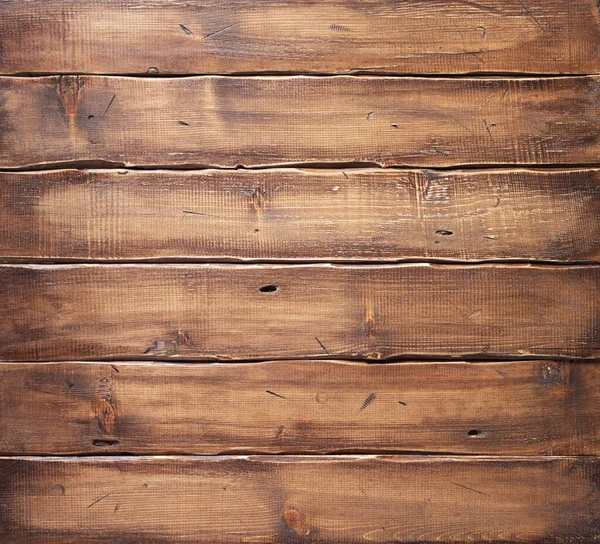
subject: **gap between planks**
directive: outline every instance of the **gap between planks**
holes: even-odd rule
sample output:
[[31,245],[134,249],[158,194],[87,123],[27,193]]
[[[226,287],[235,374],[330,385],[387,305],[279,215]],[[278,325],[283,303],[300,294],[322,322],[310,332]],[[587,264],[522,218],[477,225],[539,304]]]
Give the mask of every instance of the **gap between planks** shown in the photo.
[[204,77],[229,77],[233,78],[272,77],[296,77],[300,76],[310,78],[361,77],[386,78],[449,79],[525,79],[548,78],[573,78],[600,75],[600,72],[586,72],[565,74],[556,72],[542,73],[481,72],[476,71],[457,74],[397,73],[391,73],[372,71],[355,71],[342,74],[327,72],[285,71],[265,71],[224,73],[214,72],[204,72],[184,74],[152,74],[87,72],[81,71],[75,72],[59,71],[57,72],[27,72],[1,75],[1,77],[22,78],[21,79],[57,76],[85,76],[112,77],[119,78],[123,77],[143,79],[180,79]]

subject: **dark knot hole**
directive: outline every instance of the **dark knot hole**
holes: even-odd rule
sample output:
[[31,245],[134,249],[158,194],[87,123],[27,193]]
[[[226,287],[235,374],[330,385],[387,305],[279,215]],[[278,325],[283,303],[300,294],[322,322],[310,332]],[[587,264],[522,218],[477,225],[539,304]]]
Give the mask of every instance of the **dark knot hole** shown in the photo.
[[265,285],[267,286],[260,287],[259,291],[264,293],[268,293],[275,292],[278,290],[278,286],[276,285]]

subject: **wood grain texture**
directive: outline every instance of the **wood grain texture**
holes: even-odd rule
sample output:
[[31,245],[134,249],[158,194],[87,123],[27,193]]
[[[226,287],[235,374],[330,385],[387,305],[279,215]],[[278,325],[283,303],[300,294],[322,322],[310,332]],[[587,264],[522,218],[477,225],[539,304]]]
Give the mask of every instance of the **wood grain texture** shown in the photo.
[[596,164],[600,153],[600,77],[584,77],[509,79],[461,79],[358,77],[265,77],[133,78],[90,76],[67,76],[38,78],[0,78],[0,125],[0,167],[10,168],[66,164],[91,164],[166,166],[217,166],[221,167],[337,163],[373,163],[385,166],[409,165],[421,167],[512,164],[527,165]]
[[512,259],[569,262],[596,262],[600,260],[600,170],[541,171],[519,170],[435,172],[431,171],[368,170],[320,171],[282,169],[246,171],[205,170],[193,172],[85,171],[73,170],[0,174],[0,260],[181,260],[386,261],[409,259],[442,259],[464,261]]
[[504,363],[410,363],[372,364],[326,361],[284,361],[252,364],[206,365],[127,363],[0,363],[0,452],[7,455],[116,454],[201,454],[238,453],[420,452],[466,454],[573,455],[600,454],[600,431],[598,413],[600,397],[600,366],[585,362],[531,361]]
[[594,357],[598,355],[600,300],[598,291],[600,268],[593,266],[578,267],[511,265],[390,265],[384,266],[278,265],[1,265],[0,284],[4,293],[0,313],[0,359],[23,361],[102,358],[198,358],[218,360],[328,357],[382,359],[397,356],[509,357],[534,356]]
[[0,459],[1,530],[12,544],[111,543],[120,542],[154,544],[181,542],[233,543],[238,542],[300,543],[477,542],[581,543],[596,542],[600,531],[600,463],[597,457],[570,458],[470,459],[407,457],[352,457],[324,458],[271,456],[243,458],[130,458],[61,460],[55,459]]
[[155,74],[174,74],[266,72],[352,73],[357,72],[407,73],[523,72],[528,73],[591,73],[599,70],[597,50],[600,24],[596,0],[529,0],[525,1],[489,0],[483,3],[460,0],[423,0],[407,2],[387,2],[383,0],[268,1],[248,2],[241,0],[194,0],[186,2],[167,0],[89,0],[76,2],[65,0],[4,0],[0,5],[0,34],[3,38],[0,60],[0,72]]

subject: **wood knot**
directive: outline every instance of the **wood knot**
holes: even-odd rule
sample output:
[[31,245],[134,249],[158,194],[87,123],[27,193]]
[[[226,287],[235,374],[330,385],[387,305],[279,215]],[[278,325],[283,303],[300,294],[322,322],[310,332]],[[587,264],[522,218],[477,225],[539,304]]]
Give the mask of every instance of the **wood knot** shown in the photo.
[[110,435],[115,431],[116,413],[113,395],[112,380],[109,378],[102,378],[97,382],[93,409],[100,432],[104,434]]
[[379,322],[373,313],[367,312],[364,325],[364,330],[367,336],[374,337],[376,333],[380,326]]
[[300,536],[308,536],[310,533],[310,529],[306,523],[304,514],[299,510],[295,508],[285,506],[282,516],[286,526],[295,533]]
[[68,76],[60,76],[58,82],[57,91],[60,101],[58,105],[61,114],[67,127],[74,127],[77,123],[77,117],[80,100],[80,93],[84,80],[78,76],[66,75]]
[[150,346],[146,348],[143,354],[159,356],[171,356],[180,354],[193,346],[192,338],[188,331],[181,329],[169,332],[171,339],[158,339]]

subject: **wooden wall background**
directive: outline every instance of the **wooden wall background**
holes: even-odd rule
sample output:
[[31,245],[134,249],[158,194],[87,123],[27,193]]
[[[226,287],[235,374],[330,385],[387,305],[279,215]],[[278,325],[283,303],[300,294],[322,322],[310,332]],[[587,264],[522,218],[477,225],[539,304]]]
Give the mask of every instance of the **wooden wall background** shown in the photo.
[[600,371],[596,360],[600,346],[600,11],[596,0],[260,0],[1,0],[0,23],[0,536],[3,543],[252,543],[597,542],[600,538]]

